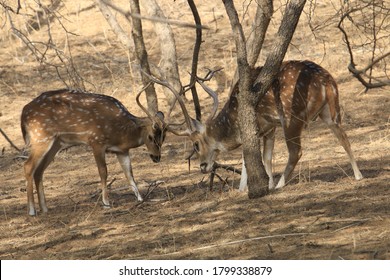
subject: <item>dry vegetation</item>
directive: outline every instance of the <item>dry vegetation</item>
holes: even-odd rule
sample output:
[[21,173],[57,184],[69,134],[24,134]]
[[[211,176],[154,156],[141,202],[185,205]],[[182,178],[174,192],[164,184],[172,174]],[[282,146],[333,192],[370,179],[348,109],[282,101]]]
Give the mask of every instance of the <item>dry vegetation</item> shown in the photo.
[[[339,83],[344,125],[365,180],[355,181],[346,155],[331,132],[321,122],[312,123],[304,134],[303,155],[295,171],[293,182],[280,191],[276,191],[261,199],[249,200],[245,194],[237,191],[238,176],[221,170],[219,174],[225,182],[216,180],[213,191],[208,190],[207,177],[199,172],[198,162],[193,160],[190,173],[183,157],[190,144],[183,139],[168,135],[163,151],[163,158],[161,164],[153,164],[142,148],[132,150],[133,168],[142,193],[153,190],[145,203],[138,204],[131,190],[125,188],[125,178],[114,156],[108,155],[109,182],[114,180],[111,186],[111,200],[115,205],[110,209],[102,209],[99,197],[98,173],[90,149],[83,147],[76,147],[60,153],[45,174],[45,185],[49,214],[27,217],[23,160],[0,135],[0,208],[1,212],[0,259],[340,259],[390,259],[390,154],[389,131],[390,101],[388,88],[371,90],[366,94],[359,94],[362,86],[347,73],[347,55],[339,33],[332,18],[335,13],[333,5],[319,3],[313,20],[318,23],[327,22],[315,38],[307,26],[307,15],[303,16],[286,59],[309,59],[319,63],[330,71]],[[80,72],[92,84],[87,84],[88,89],[112,95],[119,99],[136,115],[141,115],[141,110],[135,105],[134,92],[141,86],[129,71],[126,53],[109,29],[97,8],[89,1],[78,1],[75,5],[69,0],[61,10],[61,14],[67,18],[66,25],[68,30],[79,35],[69,37],[75,62]],[[63,86],[51,68],[37,64],[24,46],[4,26],[0,34],[0,126],[19,148],[23,146],[19,123],[22,107],[41,92]],[[200,67],[225,67],[211,85],[220,95],[221,105],[226,100],[235,63],[235,54],[229,26],[223,7],[219,1],[197,1],[204,25],[211,27],[204,34],[200,63]],[[188,80],[194,30],[175,28],[180,68],[183,80]],[[184,1],[160,1],[168,17],[192,22],[192,16]],[[275,148],[274,173],[278,178],[287,160],[285,145],[279,129]],[[145,23],[147,44],[152,61],[158,64],[158,46],[150,24]],[[238,150],[231,154],[222,156],[219,161],[239,166],[241,154]],[[211,100],[202,92],[201,99],[204,113],[210,108]],[[65,46],[66,42],[61,29],[57,27],[54,37]],[[30,31],[35,38],[43,40],[45,33],[41,31]],[[165,182],[156,188],[149,188],[149,183],[158,180]],[[276,29],[278,15],[274,16],[272,30]],[[272,36],[268,36],[266,48],[272,45]],[[247,28],[251,25],[247,14],[244,21]],[[160,109],[165,110],[165,102],[160,102]],[[244,5],[237,5],[241,12]]]

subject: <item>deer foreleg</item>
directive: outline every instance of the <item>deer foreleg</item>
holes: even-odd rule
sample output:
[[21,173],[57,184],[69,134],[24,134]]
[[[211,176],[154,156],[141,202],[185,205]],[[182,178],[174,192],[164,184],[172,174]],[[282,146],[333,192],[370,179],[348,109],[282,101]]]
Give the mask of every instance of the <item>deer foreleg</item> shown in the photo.
[[272,156],[274,147],[275,133],[275,129],[273,129],[263,137],[264,142],[263,153],[263,161],[265,168],[267,174],[269,178],[269,190],[274,189],[274,184],[272,172]]
[[138,201],[143,201],[143,199],[139,191],[134,179],[132,170],[130,157],[128,153],[117,153],[117,155],[118,161],[119,161],[127,179],[128,180],[130,185],[136,196]]

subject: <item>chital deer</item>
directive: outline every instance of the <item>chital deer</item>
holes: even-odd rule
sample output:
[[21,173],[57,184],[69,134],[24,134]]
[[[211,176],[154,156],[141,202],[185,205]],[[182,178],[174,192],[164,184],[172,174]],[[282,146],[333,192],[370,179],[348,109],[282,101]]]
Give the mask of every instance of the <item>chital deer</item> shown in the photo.
[[[319,117],[328,125],[338,139],[348,155],[353,169],[356,180],[363,178],[354,158],[347,136],[340,125],[341,121],[337,84],[330,74],[320,66],[310,61],[288,61],[283,63],[280,71],[276,78],[278,86],[277,98],[275,100],[273,88],[269,90],[259,103],[257,109],[257,121],[261,132],[260,136],[264,137],[263,158],[264,165],[269,178],[269,188],[273,190],[274,186],[272,171],[272,156],[274,145],[275,126],[282,126],[289,155],[288,162],[276,188],[282,188],[288,181],[301,155],[301,132],[307,126],[309,122]],[[200,160],[200,169],[204,174],[212,171],[218,154],[228,152],[237,148],[242,144],[238,121],[238,104],[237,100],[238,88],[237,82],[229,99],[223,108],[215,118],[216,110],[215,104],[211,116],[205,124],[190,118],[183,102],[180,102],[187,125],[186,131],[171,131],[182,136],[189,136],[193,143],[194,149]],[[245,163],[243,162],[240,190],[244,190],[246,186],[246,172]],[[198,80],[204,89],[217,101],[216,95],[213,91]],[[258,68],[253,74],[257,76],[262,68]]]
[[73,145],[86,144],[92,148],[93,153],[101,180],[102,194],[102,201],[105,206],[109,206],[107,187],[107,170],[105,158],[105,152],[112,152],[116,154],[127,179],[138,200],[142,201],[142,197],[133,178],[132,169],[129,154],[129,149],[138,147],[145,144],[153,161],[159,163],[161,155],[161,146],[165,138],[166,126],[163,113],[159,112],[153,117],[139,102],[139,97],[142,91],[137,96],[137,103],[149,116],[145,118],[134,117],[116,98],[104,95],[62,89],[43,93],[26,105],[23,109],[21,119],[21,127],[25,143],[30,146],[30,154],[24,167],[27,183],[28,215],[36,215],[33,193],[33,186],[35,182],[40,208],[43,213],[48,211],[46,204],[43,185],[43,173],[55,156],[60,150]]

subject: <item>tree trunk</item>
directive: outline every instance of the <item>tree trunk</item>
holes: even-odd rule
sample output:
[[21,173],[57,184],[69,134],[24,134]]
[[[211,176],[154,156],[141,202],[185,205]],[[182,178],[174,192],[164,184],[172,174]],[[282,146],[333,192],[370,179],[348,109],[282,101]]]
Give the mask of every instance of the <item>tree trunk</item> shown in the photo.
[[[161,57],[160,65],[160,69],[164,77],[163,78],[171,84],[177,92],[180,92],[182,87],[177,63],[176,46],[172,29],[169,23],[161,21],[153,21],[154,29],[156,34],[159,38]],[[164,19],[166,18],[163,12],[158,4],[155,0],[143,0],[142,4],[149,16]],[[164,93],[167,99],[169,105],[171,106],[175,103],[176,99],[173,93],[168,89],[164,88]]]
[[262,197],[268,193],[268,175],[267,175],[262,161],[261,144],[259,134],[259,129],[256,116],[257,115],[256,108],[256,99],[252,90],[253,80],[251,79],[250,72],[244,74],[239,71],[239,75],[240,79],[239,84],[240,92],[238,96],[238,113],[240,125],[240,130],[243,150],[243,154],[245,161],[245,165],[247,172],[248,197],[253,198]]
[[[142,25],[141,19],[133,17],[132,20],[132,33],[135,46],[136,53],[141,69],[150,75],[150,67],[148,61],[148,57],[143,38]],[[147,101],[148,109],[153,115],[158,111],[158,107],[157,96],[155,91],[154,84],[151,85],[145,89]],[[130,8],[132,13],[136,14],[140,14],[139,0],[130,0]],[[144,86],[149,83],[150,79],[141,72],[142,81]]]
[[201,110],[200,103],[196,88],[196,80],[198,64],[200,48],[202,42],[202,38],[201,19],[198,12],[197,8],[193,0],[187,0],[188,3],[192,12],[194,19],[194,21],[197,27],[196,30],[196,37],[193,54],[191,71],[191,75],[190,84],[192,84],[191,90],[193,99],[195,114],[196,112],[196,119],[201,122]]
[[95,0],[95,2],[98,6],[101,12],[110,26],[113,31],[116,35],[123,46],[125,46],[131,54],[134,50],[134,43],[128,35],[122,28],[111,11],[108,7],[103,1],[99,0]]
[[249,198],[254,198],[263,196],[268,193],[267,181],[268,177],[263,166],[260,145],[259,128],[256,121],[256,98],[252,91],[253,81],[251,75],[251,68],[248,64],[246,46],[246,42],[242,27],[239,21],[237,12],[235,8],[232,0],[224,0],[224,5],[230,21],[235,39],[237,51],[237,58],[239,82],[238,107],[238,112],[240,128],[241,138],[243,145],[243,153],[248,176],[248,194]]
[[[248,38],[246,43],[247,57],[248,63],[250,67],[254,67],[260,55],[261,49],[262,49],[268,27],[273,14],[273,0],[256,0],[257,8],[255,18]],[[237,70],[232,81],[232,85],[231,88],[233,89],[238,80],[238,70]]]
[[257,97],[256,104],[260,101],[262,96],[267,92],[271,85],[275,77],[279,71],[283,60],[287,51],[289,45],[294,33],[304,6],[307,0],[291,0],[287,6],[279,28],[277,34],[273,37],[274,39],[273,48],[267,57],[266,61],[262,70],[258,76],[255,81],[255,85],[260,85],[260,89],[258,92]]
[[[261,159],[259,129],[256,120],[256,108],[261,99],[269,89],[280,68],[289,44],[291,40],[306,0],[291,0],[287,7],[277,34],[275,38],[274,48],[268,56],[265,64],[257,79],[253,81],[251,75],[252,68],[248,61],[247,48],[246,50],[245,37],[237,13],[232,0],[223,0],[232,28],[236,43],[239,80],[239,92],[238,96],[240,129],[243,146],[243,153],[248,176],[248,194],[249,198],[254,198],[263,196],[268,193],[267,180],[267,176]],[[251,63],[255,63],[255,54],[260,52],[261,49],[254,50],[251,56]],[[264,1],[263,4],[269,4],[269,1]],[[279,93],[275,92],[276,96]]]
[[[136,52],[136,58],[141,69],[146,72],[150,74],[150,69],[148,61],[147,54],[143,39],[142,31],[142,27],[141,20],[133,17],[133,27],[132,31],[133,37],[133,41],[123,29],[120,25],[115,17],[107,5],[103,1],[99,0],[95,0],[95,1],[103,15],[109,24],[114,33],[116,34],[119,40],[127,49],[130,55],[134,52],[134,48]],[[156,113],[158,109],[157,97],[153,83],[145,90],[147,99],[148,109],[152,114]],[[130,0],[130,5],[133,13],[140,14],[139,4],[139,0]],[[141,74],[142,80],[144,87],[149,81],[149,79]]]
[[262,49],[268,27],[273,14],[273,0],[256,0],[257,8],[254,23],[252,24],[252,28],[246,44],[248,60],[249,67],[254,67],[260,55],[261,49]]

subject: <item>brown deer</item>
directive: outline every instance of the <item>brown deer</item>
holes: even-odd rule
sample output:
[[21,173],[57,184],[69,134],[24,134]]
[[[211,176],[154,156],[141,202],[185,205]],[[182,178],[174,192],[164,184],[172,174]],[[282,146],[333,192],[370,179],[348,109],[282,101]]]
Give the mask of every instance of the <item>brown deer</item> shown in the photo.
[[26,105],[23,109],[21,117],[21,127],[24,139],[30,150],[30,154],[24,166],[27,183],[28,215],[36,215],[33,193],[33,183],[35,183],[37,191],[40,208],[43,213],[48,211],[46,204],[43,185],[43,174],[45,170],[60,150],[74,145],[85,144],[91,146],[101,180],[102,194],[102,201],[105,206],[109,206],[107,187],[107,170],[105,158],[105,152],[114,152],[138,200],[143,201],[133,177],[129,153],[129,149],[138,147],[145,144],[153,161],[159,163],[161,155],[161,146],[165,138],[166,126],[163,113],[159,112],[153,117],[139,102],[139,97],[142,91],[136,96],[137,103],[148,116],[144,118],[135,117],[116,99],[110,96],[65,89],[45,92]]
[[[348,155],[352,166],[355,177],[358,180],[363,178],[354,158],[347,135],[340,126],[341,120],[338,91],[336,82],[328,72],[320,66],[310,61],[287,61],[282,64],[281,69],[276,78],[274,85],[261,100],[257,107],[257,120],[261,134],[264,140],[263,161],[269,180],[269,190],[274,188],[272,171],[272,156],[274,145],[275,126],[282,126],[289,155],[288,162],[276,188],[282,188],[288,181],[301,155],[301,132],[307,126],[309,122],[319,117],[328,125],[338,139]],[[194,149],[200,160],[200,168],[203,173],[207,173],[213,170],[216,158],[219,153],[225,153],[240,147],[242,143],[238,121],[238,104],[237,100],[238,90],[238,83],[236,83],[229,99],[223,108],[215,118],[216,108],[215,104],[211,115],[205,123],[190,118],[183,102],[179,98],[179,103],[183,111],[187,126],[186,130],[171,131],[180,136],[189,136],[193,143]],[[240,190],[244,190],[246,186],[246,173],[245,162],[243,162]],[[202,79],[197,79],[203,88],[217,101],[216,94],[203,83]],[[260,72],[261,68],[257,68],[253,73],[256,77]],[[153,81],[168,86],[164,82],[154,79]]]

